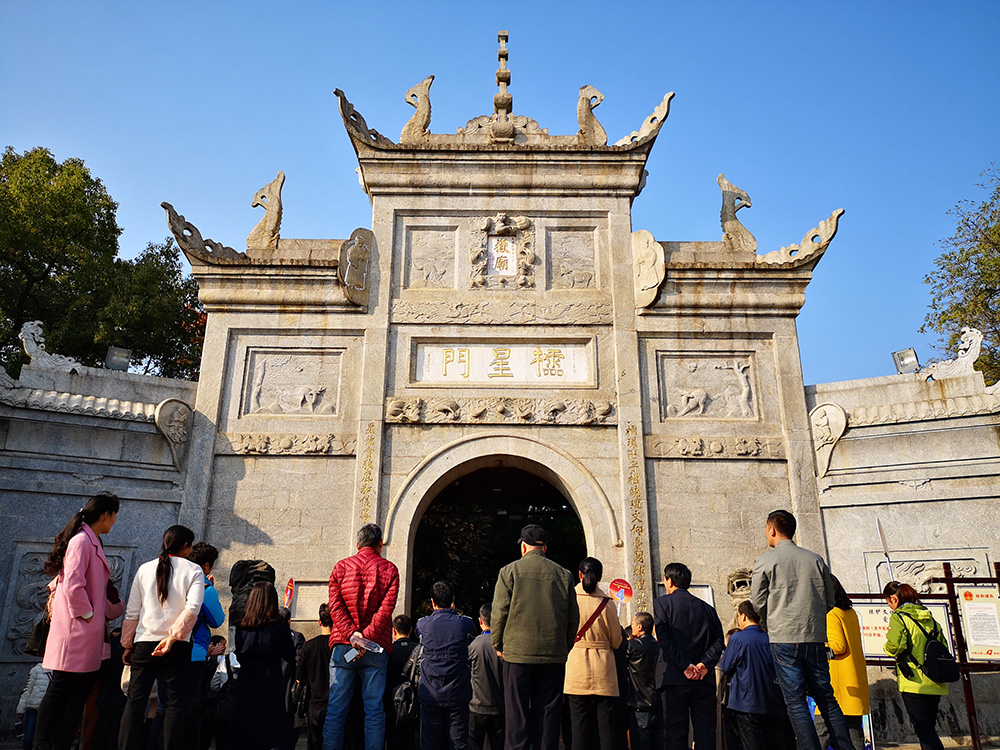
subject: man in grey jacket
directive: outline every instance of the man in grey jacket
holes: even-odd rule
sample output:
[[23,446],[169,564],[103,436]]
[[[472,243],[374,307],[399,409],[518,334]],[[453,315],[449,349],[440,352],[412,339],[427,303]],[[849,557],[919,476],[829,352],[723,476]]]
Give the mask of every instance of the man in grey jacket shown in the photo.
[[574,589],[576,581],[573,574],[545,557],[547,534],[541,526],[530,524],[522,529],[520,540],[521,558],[501,569],[496,584],[492,610],[491,643],[504,662],[502,671],[504,687],[506,750],[557,750],[566,660],[579,628],[579,609]]
[[754,565],[751,590],[751,601],[768,633],[778,679],[800,750],[821,750],[818,738],[806,700],[807,692],[815,700],[831,731],[831,743],[835,750],[852,750],[853,746],[847,725],[832,690],[826,647],[826,614],[834,606],[834,589],[830,571],[822,557],[799,547],[792,541],[796,528],[796,519],[786,510],[777,510],[768,515],[765,531],[769,549],[758,557]]

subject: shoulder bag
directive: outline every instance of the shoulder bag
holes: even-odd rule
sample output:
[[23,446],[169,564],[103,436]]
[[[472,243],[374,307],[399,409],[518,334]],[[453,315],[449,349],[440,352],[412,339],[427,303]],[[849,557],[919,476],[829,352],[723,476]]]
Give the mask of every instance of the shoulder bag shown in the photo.
[[611,599],[605,596],[597,608],[586,622],[580,629],[575,638],[574,643],[579,642],[601,614]]
[[949,683],[958,681],[960,677],[958,666],[955,659],[946,646],[937,637],[937,632],[928,633],[915,618],[904,612],[898,610],[894,613],[908,619],[919,629],[926,639],[923,664],[914,661],[927,678],[937,683]]

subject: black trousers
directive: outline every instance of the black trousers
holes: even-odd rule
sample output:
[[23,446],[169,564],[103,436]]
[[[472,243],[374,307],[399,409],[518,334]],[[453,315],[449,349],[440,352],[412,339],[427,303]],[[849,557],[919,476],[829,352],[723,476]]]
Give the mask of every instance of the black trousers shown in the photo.
[[503,674],[505,705],[505,730],[506,750],[528,750],[529,746],[534,750],[558,750],[563,685],[565,680],[565,664],[523,664],[504,662]]
[[941,697],[937,695],[927,695],[905,692],[901,692],[901,696],[908,713],[911,723],[920,743],[921,750],[943,750],[943,745],[936,733],[935,726]]
[[662,750],[664,742],[664,724],[660,706],[654,711],[642,711],[633,709],[630,717],[629,730],[630,747],[634,750]]
[[468,705],[457,707],[445,707],[420,704],[420,750],[468,750],[469,721],[469,710]]
[[131,658],[131,676],[126,707],[124,711],[119,737],[119,750],[144,750],[143,723],[145,709],[154,682],[159,678],[164,694],[158,694],[158,700],[164,703],[163,741],[165,750],[186,750],[184,718],[191,672],[191,654],[192,646],[191,642],[175,643],[165,656],[153,657],[152,653],[157,643],[144,641],[136,643]]
[[566,695],[571,719],[571,750],[612,750],[613,739],[612,734],[612,710],[617,699],[616,697],[589,695]]
[[69,750],[81,720],[81,715],[98,676],[99,672],[79,673],[53,670],[50,682],[39,708],[38,712],[34,745],[38,750]]
[[505,742],[505,717],[501,714],[485,714],[470,712],[469,723],[469,743],[471,750],[485,750],[485,742],[488,740],[490,750],[504,750]]
[[690,720],[696,750],[713,750],[716,746],[717,716],[717,702],[716,683],[713,669],[703,680],[694,680],[682,685],[667,685],[660,688],[664,709],[664,721],[665,745],[666,750],[688,750],[688,726]]
[[743,750],[779,750],[785,747],[780,718],[778,714],[757,714],[731,710],[729,714],[739,736]]
[[311,702],[307,714],[307,750],[322,750],[323,744],[323,732],[326,718],[327,706],[325,702],[320,705],[313,705]]

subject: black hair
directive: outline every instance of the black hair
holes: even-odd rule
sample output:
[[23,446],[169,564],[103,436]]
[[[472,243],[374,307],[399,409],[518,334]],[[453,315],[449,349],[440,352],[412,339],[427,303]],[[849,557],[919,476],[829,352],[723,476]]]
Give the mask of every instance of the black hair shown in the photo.
[[359,529],[357,537],[357,546],[360,548],[368,547],[373,548],[377,547],[383,540],[383,534],[381,528],[375,524],[366,524]]
[[493,604],[488,603],[481,605],[479,612],[479,618],[487,627],[491,627],[492,605]]
[[439,608],[449,608],[454,604],[455,598],[454,590],[451,584],[446,581],[438,581],[432,585],[430,594],[432,602]]
[[328,628],[332,628],[333,624],[332,618],[330,614],[328,604],[324,603],[319,605],[318,616],[319,623],[324,627]]
[[853,604],[842,584],[836,576],[831,576],[833,581],[834,587],[835,601],[834,606],[838,608],[847,610],[853,608]]
[[394,630],[401,635],[408,636],[412,633],[413,625],[411,618],[404,614],[395,616],[392,621],[392,626]]
[[672,562],[665,566],[664,571],[664,579],[671,581],[676,588],[687,589],[690,587],[692,576],[690,569],[682,563],[676,562]]
[[286,621],[291,622],[291,611],[288,607],[280,606],[278,610],[280,617]]
[[156,569],[156,582],[159,600],[161,604],[166,601],[169,591],[169,587],[172,571],[170,556],[179,553],[185,546],[194,543],[194,531],[182,525],[173,525],[166,530],[163,537],[162,547]]
[[217,548],[210,544],[202,542],[193,545],[192,551],[189,556],[188,560],[200,566],[207,564],[213,568],[219,556],[219,552]]
[[579,571],[582,575],[582,587],[585,592],[592,593],[596,590],[597,586],[603,575],[603,565],[598,559],[591,557],[586,557],[580,562]]
[[44,565],[44,571],[47,575],[56,576],[62,571],[63,562],[69,541],[80,529],[84,523],[91,524],[96,522],[105,513],[117,513],[119,509],[119,498],[110,492],[102,491],[88,500],[83,507],[78,510],[64,528],[55,538],[53,547],[48,556]]
[[210,639],[210,645],[219,645],[227,640],[225,636],[220,635],[212,635]]
[[639,625],[644,634],[652,634],[653,630],[654,622],[652,615],[644,610],[635,614],[634,619]]
[[767,517],[766,524],[774,527],[778,534],[789,539],[793,537],[796,531],[797,523],[793,514],[785,510],[779,510],[772,511]]
[[749,600],[744,600],[738,605],[737,610],[738,613],[743,615],[749,619],[753,624],[760,624],[761,617],[756,611],[752,604]]

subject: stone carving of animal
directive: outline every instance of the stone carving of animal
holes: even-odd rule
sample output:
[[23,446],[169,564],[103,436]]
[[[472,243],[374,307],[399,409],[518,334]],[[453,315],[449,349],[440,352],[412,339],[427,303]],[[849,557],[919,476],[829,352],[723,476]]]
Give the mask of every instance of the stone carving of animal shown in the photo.
[[593,109],[599,105],[604,99],[604,95],[590,84],[580,87],[577,110],[579,127],[578,138],[583,145],[596,145],[603,146],[607,145],[607,134],[593,113]]
[[753,235],[741,224],[736,215],[740,209],[753,206],[748,194],[728,181],[722,173],[717,178],[719,186],[722,191],[723,201],[720,217],[723,231],[723,243],[726,250],[745,254],[756,255],[757,242]]
[[283,172],[279,171],[276,178],[255,193],[251,207],[265,207],[265,215],[249,234],[247,240],[247,249],[251,251],[256,250],[276,251],[278,243],[282,214],[281,191],[285,177]]
[[405,101],[417,110],[402,129],[400,137],[400,143],[414,143],[422,140],[428,135],[431,118],[431,105],[429,95],[429,89],[434,79],[432,74],[407,91],[405,95]]

